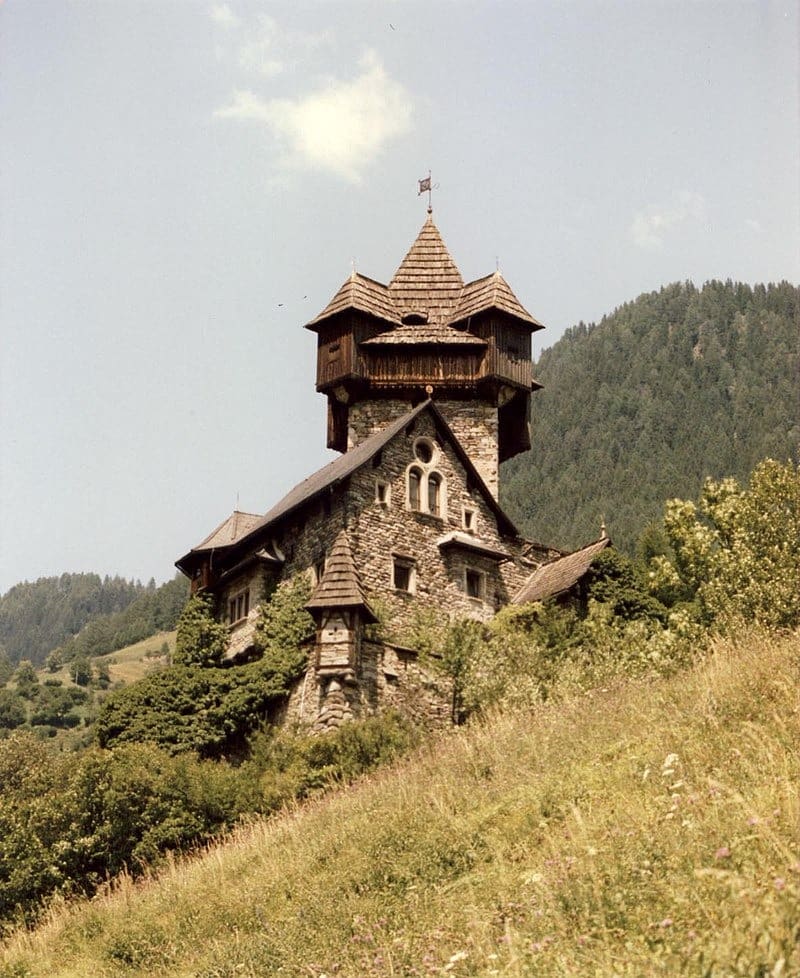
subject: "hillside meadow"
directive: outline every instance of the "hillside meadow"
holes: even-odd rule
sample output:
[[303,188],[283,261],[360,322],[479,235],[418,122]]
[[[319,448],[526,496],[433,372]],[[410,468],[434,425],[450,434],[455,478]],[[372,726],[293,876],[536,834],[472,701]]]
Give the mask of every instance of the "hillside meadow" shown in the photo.
[[786,976],[800,974],[800,635],[773,637],[754,631],[715,645],[699,664],[668,679],[629,681],[580,693],[563,690],[529,712],[507,712],[448,733],[400,763],[341,791],[319,797],[279,816],[246,824],[199,856],[171,862],[160,873],[136,882],[123,878],[90,901],[53,906],[39,929],[10,934],[0,955],[1,978],[99,978],[149,976],[224,978],[273,975],[346,976],[496,975],[577,976]]

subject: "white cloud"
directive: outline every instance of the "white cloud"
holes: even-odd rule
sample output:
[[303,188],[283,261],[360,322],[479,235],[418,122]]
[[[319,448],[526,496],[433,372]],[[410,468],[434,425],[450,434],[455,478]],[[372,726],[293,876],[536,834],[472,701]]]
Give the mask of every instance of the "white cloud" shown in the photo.
[[240,23],[240,19],[234,12],[228,3],[220,3],[213,6],[211,10],[211,18],[217,24],[226,29],[237,27]]
[[389,141],[410,130],[412,107],[410,96],[403,86],[389,77],[375,52],[368,52],[360,61],[360,73],[352,80],[331,79],[317,91],[294,98],[263,98],[249,90],[237,90],[231,104],[215,112],[216,117],[252,121],[265,125],[284,150],[286,166],[329,170],[352,182],[358,182],[365,166],[373,161]]
[[668,204],[653,204],[636,214],[629,228],[629,232],[635,244],[641,248],[650,249],[661,247],[667,234],[688,222],[699,222],[705,217],[705,201],[701,194],[688,191],[681,191],[674,194]]

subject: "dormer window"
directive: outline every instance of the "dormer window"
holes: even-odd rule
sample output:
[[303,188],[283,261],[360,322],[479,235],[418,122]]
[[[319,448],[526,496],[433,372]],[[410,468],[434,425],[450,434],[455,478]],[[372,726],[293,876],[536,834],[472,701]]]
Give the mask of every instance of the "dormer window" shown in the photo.
[[428,315],[426,311],[420,310],[410,310],[401,316],[401,323],[404,325],[423,325],[428,323]]

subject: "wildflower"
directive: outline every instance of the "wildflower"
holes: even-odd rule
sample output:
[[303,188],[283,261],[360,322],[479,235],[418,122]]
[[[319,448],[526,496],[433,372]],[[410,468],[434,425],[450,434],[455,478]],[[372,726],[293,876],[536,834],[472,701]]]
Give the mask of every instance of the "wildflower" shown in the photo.
[[759,824],[759,818],[755,816],[751,816],[748,820],[747,823],[748,825],[753,826]]
[[449,963],[454,964],[467,958],[468,956],[468,952],[463,950],[456,952],[449,958]]
[[715,856],[716,860],[726,859],[730,857],[731,853],[730,848],[726,846],[722,846],[716,851]]
[[660,928],[664,929],[672,926],[673,922],[672,918],[664,918],[659,924]]
[[784,878],[780,877],[774,878],[774,886],[776,890],[781,891],[785,888],[786,883]]

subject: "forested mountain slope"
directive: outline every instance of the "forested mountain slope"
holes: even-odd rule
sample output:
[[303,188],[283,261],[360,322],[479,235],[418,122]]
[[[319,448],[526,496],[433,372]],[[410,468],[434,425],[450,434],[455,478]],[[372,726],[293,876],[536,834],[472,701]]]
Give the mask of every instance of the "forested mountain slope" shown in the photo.
[[0,597],[0,650],[4,650],[12,665],[25,658],[40,667],[51,651],[61,646],[64,662],[78,654],[99,655],[115,650],[159,632],[173,629],[181,609],[188,595],[188,583],[181,577],[158,587],[153,580],[146,586],[116,576],[102,578],[94,573],[66,574],[18,584]]
[[798,328],[800,290],[788,283],[750,286],[740,283],[712,281],[697,289],[692,283],[675,283],[627,303],[596,324],[574,326],[551,348],[544,350],[534,372],[545,388],[532,398],[532,450],[503,466],[501,500],[522,531],[532,537],[567,549],[597,538],[603,516],[615,545],[632,552],[641,529],[660,516],[665,498],[696,496],[705,477],[735,476],[743,482],[760,458],[797,459],[800,434]]

